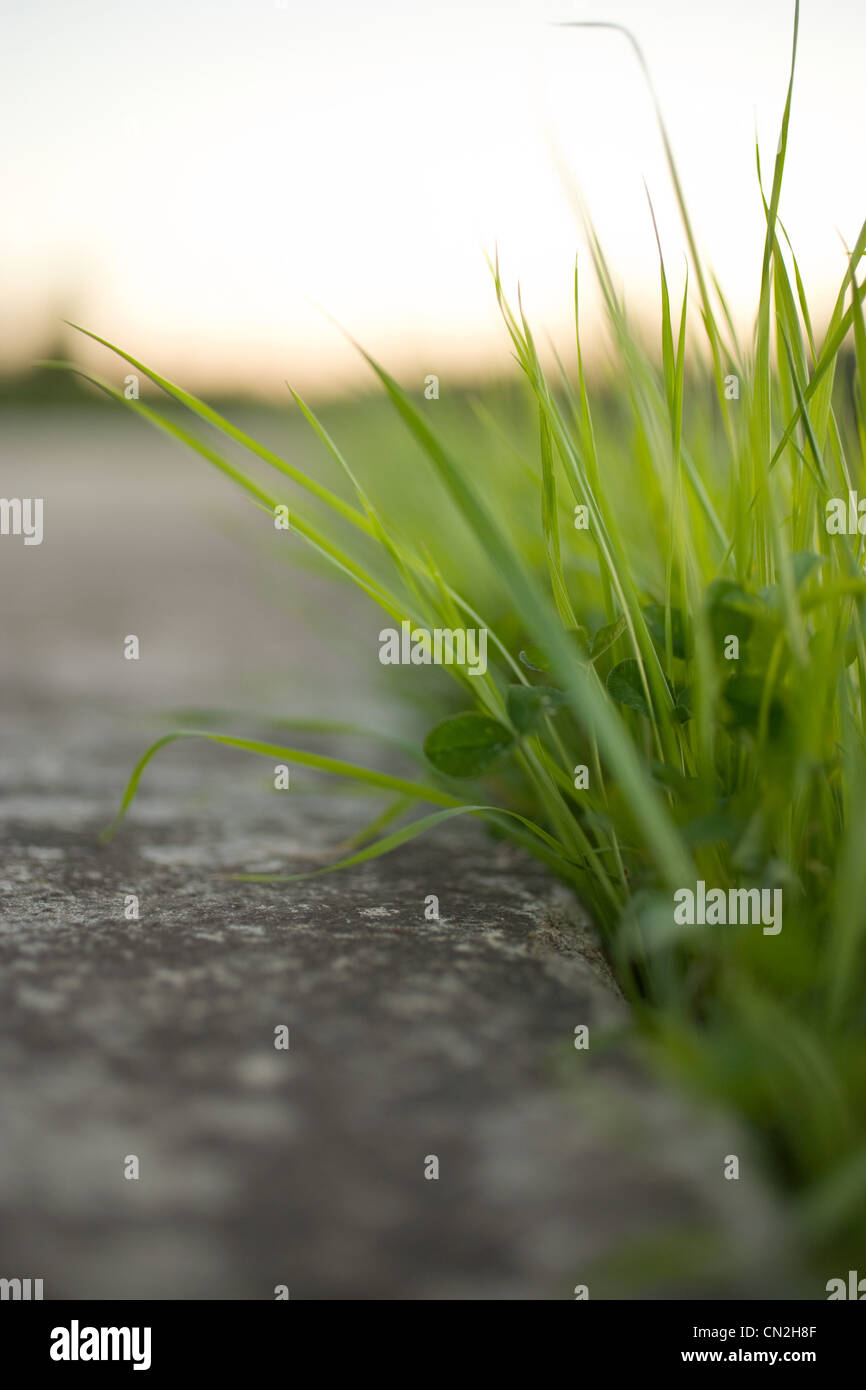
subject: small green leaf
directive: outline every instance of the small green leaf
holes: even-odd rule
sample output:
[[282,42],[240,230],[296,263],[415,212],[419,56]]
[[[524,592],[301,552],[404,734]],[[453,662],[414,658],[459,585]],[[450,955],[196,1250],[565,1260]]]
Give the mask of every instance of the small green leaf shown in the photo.
[[744,644],[748,639],[756,618],[762,615],[765,610],[759,599],[731,580],[717,579],[710,584],[707,591],[707,605],[714,638],[718,646],[722,645],[728,635],[736,635]]
[[[649,631],[660,651],[666,651],[666,611],[663,604],[654,603],[646,606],[642,611]],[[685,625],[682,610],[671,607],[671,628],[672,652],[675,657],[684,659],[687,655],[687,645]]]
[[567,701],[563,692],[552,687],[517,685],[509,686],[507,693],[507,706],[510,719],[516,728],[523,734],[530,732],[541,723],[544,718],[553,713]]
[[804,583],[815,568],[825,563],[824,557],[808,551],[803,551],[792,554],[791,559],[795,583],[797,589]]
[[503,725],[480,712],[467,712],[449,718],[436,725],[428,734],[424,743],[424,753],[438,771],[455,778],[467,778],[481,775],[513,742],[513,734]]
[[[816,569],[827,562],[825,558],[812,552],[803,551],[792,554],[790,558],[792,567],[795,589],[799,589],[805,584]],[[760,596],[766,604],[776,611],[782,610],[783,602],[781,587],[779,583],[760,589]]]
[[[731,721],[737,728],[757,730],[764,689],[764,677],[757,675],[744,673],[733,676],[724,687],[724,698],[730,713]],[[770,699],[767,717],[768,731],[773,738],[780,733],[785,717],[785,709],[781,700],[773,694]]]
[[611,698],[618,702],[649,716],[650,712],[646,699],[641,679],[639,662],[634,658],[627,658],[611,669],[607,677],[606,686]]
[[613,622],[599,628],[594,635],[590,644],[588,653],[590,661],[594,662],[602,654],[618,639],[625,630],[627,625],[625,616],[621,616]]

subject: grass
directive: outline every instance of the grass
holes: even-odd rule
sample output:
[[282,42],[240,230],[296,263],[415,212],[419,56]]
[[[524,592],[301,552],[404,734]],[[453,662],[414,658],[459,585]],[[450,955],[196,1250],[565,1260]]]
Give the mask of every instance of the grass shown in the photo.
[[[863,987],[866,940],[866,674],[864,540],[827,532],[826,503],[866,485],[866,335],[858,270],[866,245],[866,224],[851,252],[830,322],[819,336],[779,211],[791,102],[790,86],[771,180],[758,176],[767,222],[754,336],[746,348],[736,340],[721,290],[701,260],[663,123],[662,131],[691,254],[691,281],[675,314],[660,245],[660,354],[650,352],[633,332],[590,221],[590,252],[622,370],[600,394],[583,372],[578,271],[574,275],[577,369],[546,373],[522,309],[509,303],[495,264],[494,287],[532,411],[534,440],[526,435],[526,412],[497,394],[479,400],[471,426],[441,431],[442,405],[413,397],[369,357],[383,394],[415,445],[362,480],[316,413],[294,398],[320,442],[334,482],[314,479],[129,354],[97,338],[170,397],[170,408],[124,398],[107,380],[88,379],[228,475],[267,516],[288,502],[292,530],[385,614],[387,626],[486,627],[491,635],[486,675],[448,666],[460,701],[446,700],[416,777],[397,777],[297,748],[190,728],[159,740],[136,766],[121,807],[126,811],[148,761],[173,738],[200,738],[360,781],[385,795],[384,808],[343,865],[383,854],[453,816],[478,816],[540,857],[589,906],[634,1009],[635,1028],[658,1064],[688,1087],[739,1112],[751,1126],[769,1171],[790,1199],[803,1249],[823,1281],[856,1265],[866,1247],[866,998]],[[782,888],[785,924],[777,936],[752,926],[676,925],[672,893],[700,880],[715,888]],[[696,296],[706,348],[695,342],[686,311]],[[575,507],[586,508],[587,529],[574,529]],[[588,768],[588,787],[575,787],[576,767]]]

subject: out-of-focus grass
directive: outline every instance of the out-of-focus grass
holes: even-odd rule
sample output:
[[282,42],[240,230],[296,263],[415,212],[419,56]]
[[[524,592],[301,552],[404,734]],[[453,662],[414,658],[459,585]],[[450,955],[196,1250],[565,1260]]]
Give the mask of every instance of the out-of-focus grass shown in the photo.
[[[699,255],[671,157],[691,254],[691,284],[675,313],[662,257],[659,358],[636,339],[590,225],[593,268],[604,294],[619,369],[600,396],[577,365],[551,379],[542,367],[528,322],[506,300],[497,266],[493,282],[526,388],[432,401],[405,392],[379,363],[370,362],[392,413],[352,405],[318,418],[299,403],[321,441],[322,469],[313,480],[124,352],[119,355],[163,389],[184,415],[102,389],[224,470],[270,519],[280,502],[290,504],[292,530],[383,610],[383,626],[488,627],[490,666],[483,678],[450,666],[463,709],[476,716],[440,725],[421,778],[396,779],[288,746],[188,730],[273,759],[301,761],[375,785],[392,798],[348,862],[385,852],[446,817],[478,815],[543,858],[589,905],[635,1008],[636,1027],[661,1066],[704,1095],[731,1105],[749,1121],[776,1179],[793,1198],[804,1244],[826,1276],[856,1265],[866,1243],[866,995],[866,788],[863,536],[827,533],[825,504],[866,485],[866,341],[858,269],[866,247],[866,225],[850,255],[831,322],[819,331],[778,213],[791,97],[790,87],[772,177],[762,183],[767,229],[754,337],[746,349],[735,341],[721,294]],[[783,892],[783,931],[766,936],[759,925],[676,925],[673,894],[702,878],[712,889],[759,886]],[[685,315],[689,296],[698,301],[707,351],[699,353]],[[160,740],[140,761],[124,800],[126,805]],[[407,809],[425,802],[440,808],[402,825]],[[575,787],[576,766],[589,768],[589,787]],[[586,508],[587,529],[575,529],[575,507]]]

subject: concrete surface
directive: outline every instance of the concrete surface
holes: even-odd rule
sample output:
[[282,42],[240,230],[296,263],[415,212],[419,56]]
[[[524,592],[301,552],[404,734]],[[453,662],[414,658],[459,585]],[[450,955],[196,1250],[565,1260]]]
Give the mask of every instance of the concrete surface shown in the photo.
[[[283,1284],[293,1299],[571,1299],[580,1283],[595,1297],[785,1296],[794,1286],[783,1215],[765,1191],[742,1134],[726,1118],[701,1114],[647,1075],[624,1043],[609,1040],[628,1016],[586,922],[534,863],[461,821],[380,861],[338,875],[285,886],[237,883],[232,871],[294,872],[322,865],[375,808],[312,775],[298,774],[289,792],[274,791],[270,764],[224,749],[174,744],[150,767],[128,824],[108,847],[98,841],[136,757],[163,727],[154,716],[178,704],[246,707],[248,732],[260,732],[252,708],[383,719],[374,647],[378,619],[305,579],[269,595],[251,556],[225,532],[238,502],[222,483],[164,443],[101,423],[55,420],[20,427],[4,465],[4,493],[46,496],[46,542],[38,549],[0,540],[3,672],[0,910],[0,1276],[43,1277],[46,1298],[268,1298]],[[133,631],[142,637],[142,662],[123,662],[122,638]],[[727,1153],[741,1156],[741,1181],[723,1180]],[[590,1051],[574,1050],[574,1028],[589,1025]],[[440,922],[424,919],[427,895],[439,897]],[[278,1026],[289,1027],[290,1049],[274,1048]],[[139,920],[123,915],[129,894],[139,898]],[[138,1180],[123,1177],[130,1155],[139,1159]],[[362,760],[356,744],[328,746]]]

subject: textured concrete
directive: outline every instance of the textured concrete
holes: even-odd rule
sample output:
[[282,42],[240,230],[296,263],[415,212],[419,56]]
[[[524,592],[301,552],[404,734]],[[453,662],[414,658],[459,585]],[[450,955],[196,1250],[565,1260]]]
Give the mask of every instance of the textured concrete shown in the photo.
[[[269,1298],[281,1283],[297,1298],[567,1298],[583,1282],[594,1297],[781,1292],[788,1285],[779,1221],[749,1173],[735,1184],[721,1177],[725,1153],[745,1154],[741,1135],[678,1104],[605,1037],[627,1017],[590,938],[535,866],[474,827],[448,830],[347,874],[285,886],[232,882],[227,871],[310,868],[360,819],[363,808],[348,800],[273,791],[258,765],[233,752],[169,749],[143,787],[140,811],[107,849],[94,837],[130,766],[124,750],[111,766],[112,720],[66,710],[64,779],[32,779],[44,735],[23,710],[5,734],[0,970],[0,1200],[3,1270],[45,1278],[47,1297]],[[577,1024],[590,1026],[589,1054],[572,1046]],[[140,1160],[140,1180],[124,1180],[124,1159],[134,1153]],[[438,895],[441,921],[424,920],[425,897]],[[289,1026],[290,1051],[275,1050],[274,1029]],[[139,921],[123,917],[127,894],[139,897]],[[439,1180],[424,1179],[429,1155],[439,1159]]]
[[[6,494],[46,496],[46,544],[24,551],[2,542],[4,699],[0,738],[0,918],[0,1276],[43,1277],[46,1297],[269,1298],[284,1283],[294,1298],[572,1298],[575,1284],[589,1284],[591,1297],[780,1296],[792,1288],[784,1218],[766,1195],[742,1135],[726,1119],[699,1114],[650,1078],[615,1035],[629,1020],[587,925],[533,863],[459,821],[383,860],[341,875],[285,886],[235,882],[232,871],[297,871],[322,865],[375,808],[301,772],[288,792],[275,792],[269,762],[203,746],[171,745],[147,773],[129,823],[107,848],[98,841],[137,754],[161,730],[152,716],[167,705],[222,704],[383,719],[375,684],[375,617],[349,604],[323,633],[321,613],[334,610],[313,578],[268,596],[248,555],[211,523],[231,516],[235,500],[204,472],[188,487],[179,454],[93,426],[51,424],[19,435]],[[133,631],[142,638],[142,662],[123,662],[122,638]],[[725,1154],[740,1155],[742,1180],[727,1183],[721,1173]],[[590,1052],[574,1050],[574,1028],[590,1026]],[[439,896],[440,922],[424,919],[427,895]],[[126,1156],[138,1156],[140,1179],[124,1180]],[[290,1028],[290,1050],[274,1049],[277,1026]],[[140,919],[124,918],[125,897],[139,897]],[[439,1158],[439,1180],[424,1178],[430,1155]],[[362,758],[349,742],[335,751]]]

